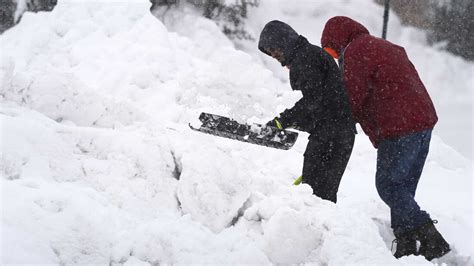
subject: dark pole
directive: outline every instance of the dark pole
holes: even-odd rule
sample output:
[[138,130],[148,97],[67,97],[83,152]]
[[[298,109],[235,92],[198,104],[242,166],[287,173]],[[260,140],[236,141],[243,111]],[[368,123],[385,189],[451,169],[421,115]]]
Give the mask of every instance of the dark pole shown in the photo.
[[382,38],[385,39],[386,39],[387,30],[388,18],[389,18],[390,0],[385,0],[384,11],[383,23],[383,27]]

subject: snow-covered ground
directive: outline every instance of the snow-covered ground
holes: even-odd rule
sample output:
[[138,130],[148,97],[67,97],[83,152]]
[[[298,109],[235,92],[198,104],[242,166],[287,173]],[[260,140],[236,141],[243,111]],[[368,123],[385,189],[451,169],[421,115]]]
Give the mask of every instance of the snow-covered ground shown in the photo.
[[[240,43],[238,51],[213,22],[195,15],[190,10],[168,15],[161,22],[149,13],[149,1],[87,1],[61,0],[51,13],[25,14],[19,25],[0,36],[1,124],[1,264],[39,263],[44,264],[112,264],[141,265],[164,263],[229,263],[408,264],[430,264],[421,257],[410,256],[397,261],[390,253],[392,236],[389,223],[389,210],[378,197],[374,187],[375,151],[362,133],[357,136],[355,148],[341,186],[337,205],[315,198],[308,185],[292,186],[292,180],[300,174],[307,135],[302,134],[295,147],[288,151],[270,149],[192,132],[188,127],[201,111],[213,112],[247,122],[264,122],[301,97],[289,89],[284,72],[277,63],[262,57],[251,42]],[[438,228],[452,245],[453,252],[438,261],[450,264],[468,265],[473,263],[473,235],[472,162],[450,147],[435,129],[430,153],[418,191],[418,202],[439,221]],[[437,106],[472,105],[472,64],[427,46],[420,31],[402,26],[392,14],[389,38],[407,47]],[[267,1],[251,14],[249,29],[257,33],[271,19],[285,20],[317,45],[325,19],[337,14],[350,15],[367,25],[370,30],[378,31],[380,7],[368,1],[302,1],[285,8],[283,2]],[[444,108],[438,108],[441,129]]]

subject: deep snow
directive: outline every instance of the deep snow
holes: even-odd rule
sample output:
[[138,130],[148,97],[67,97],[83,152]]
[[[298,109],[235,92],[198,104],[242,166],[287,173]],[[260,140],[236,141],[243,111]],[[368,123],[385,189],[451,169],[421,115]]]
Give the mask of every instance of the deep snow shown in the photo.
[[[51,13],[25,14],[19,25],[0,36],[1,58],[1,140],[0,183],[2,187],[1,264],[36,263],[154,264],[159,263],[222,263],[428,264],[423,258],[413,256],[397,260],[389,253],[392,237],[389,222],[389,210],[378,197],[374,187],[375,151],[362,133],[357,136],[355,148],[341,186],[337,205],[315,198],[308,185],[290,186],[301,170],[302,156],[307,141],[304,133],[291,151],[281,151],[209,136],[189,130],[187,123],[195,121],[200,111],[213,112],[247,122],[264,122],[301,97],[289,89],[284,71],[276,63],[261,56],[251,42],[240,43],[238,51],[213,22],[197,16],[189,8],[169,15],[160,21],[149,13],[149,1],[84,1],[62,0]],[[420,205],[440,221],[438,227],[455,250],[439,261],[461,265],[472,264],[473,246],[472,162],[447,145],[435,132],[417,197]],[[392,14],[389,37],[407,47],[436,104],[450,106],[453,102],[471,105],[469,81],[472,85],[472,64],[427,46],[415,29],[402,27]],[[249,29],[258,32],[269,19],[279,18],[287,21],[317,45],[325,18],[338,14],[348,14],[377,30],[381,7],[367,1],[302,1],[290,7],[277,6],[279,2],[266,1],[250,17]],[[456,91],[446,91],[444,86],[456,86]],[[460,69],[448,75],[443,73],[448,69]],[[433,72],[433,64],[443,63]]]

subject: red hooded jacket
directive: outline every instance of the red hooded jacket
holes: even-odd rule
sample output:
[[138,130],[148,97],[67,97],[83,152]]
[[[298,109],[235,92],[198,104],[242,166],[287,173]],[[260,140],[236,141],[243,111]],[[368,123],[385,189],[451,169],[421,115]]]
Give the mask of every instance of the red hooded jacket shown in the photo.
[[382,39],[371,36],[365,27],[352,19],[345,17],[339,16],[330,19],[326,24],[322,36],[321,43],[324,48],[331,48],[339,54],[342,60],[342,67],[345,84],[348,92],[354,118],[361,126],[372,142],[374,146],[378,146],[379,141],[433,128],[438,119],[432,102],[415,68],[408,58],[404,48]]

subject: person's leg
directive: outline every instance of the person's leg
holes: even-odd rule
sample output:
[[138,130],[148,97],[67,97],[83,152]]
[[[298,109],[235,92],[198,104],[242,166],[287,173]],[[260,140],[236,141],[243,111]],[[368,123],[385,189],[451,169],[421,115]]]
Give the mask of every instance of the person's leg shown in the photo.
[[[417,186],[419,181],[429,148],[429,142],[431,135],[431,131],[425,133],[422,137],[423,138],[420,144],[420,150],[418,151],[412,167],[408,174],[407,183],[407,189],[411,196],[415,197],[416,191]],[[393,231],[396,238],[397,245],[396,251],[393,255],[397,258],[410,255],[416,255],[418,254],[416,241],[417,239],[416,235],[411,231],[407,232]],[[397,214],[392,214],[393,217]]]
[[376,181],[379,194],[384,201],[391,208],[392,226],[395,235],[398,241],[397,246],[397,250],[394,256],[398,258],[405,255],[418,254],[416,248],[416,239],[421,242],[419,253],[429,260],[440,257],[450,251],[449,245],[442,236],[436,229],[430,217],[426,212],[421,210],[414,199],[416,190],[429,149],[429,145],[431,137],[431,130],[421,132],[412,134],[395,139],[381,142],[378,152]]
[[302,182],[310,185],[313,190],[313,193],[317,196],[324,199],[329,200],[326,196],[323,189],[325,187],[327,179],[327,166],[328,156],[327,151],[329,150],[330,144],[327,142],[312,136],[311,135],[304,154],[303,169],[302,173],[303,177]]
[[340,184],[341,180],[346,168],[351,155],[354,143],[355,136],[352,132],[346,135],[336,136],[332,141],[333,144],[331,148],[328,152],[330,154],[329,159],[327,163],[327,167],[326,171],[327,173],[325,185],[323,189],[327,198],[334,202],[337,202],[337,194]]
[[417,254],[416,237],[412,234],[408,234],[405,224],[408,211],[403,208],[405,206],[413,206],[413,203],[408,201],[414,200],[414,192],[413,185],[416,189],[416,183],[413,179],[410,173],[416,158],[420,154],[419,147],[419,142],[410,140],[407,136],[396,139],[383,141],[379,144],[377,160],[376,186],[381,199],[390,207],[391,215],[391,223],[397,243],[394,255],[397,258],[405,256]]
[[422,150],[425,133],[420,132],[393,139],[381,141],[378,149],[376,182],[376,186],[382,200],[390,207],[391,211],[392,228],[396,234],[401,234],[404,232],[410,231],[429,221],[430,217],[427,213],[421,210],[414,198],[414,191],[418,182],[411,175],[413,167],[417,165],[418,157],[423,154]]
[[[414,223],[419,225],[415,231],[416,232],[409,232],[409,234],[419,240],[421,244],[419,251],[419,254],[424,256],[428,261],[442,256],[450,251],[450,246],[439,232],[434,225],[437,221],[415,220]],[[431,130],[425,132],[421,146],[421,149],[415,162],[411,170],[410,175],[412,179],[410,186],[411,193],[415,195],[417,186],[428,154],[431,137]]]
[[413,197],[416,195],[416,191],[425,163],[427,156],[429,152],[429,148],[431,137],[432,130],[428,130],[423,132],[420,149],[412,167],[409,173],[410,179],[408,188]]
[[340,183],[342,177],[350,157],[354,143],[355,135],[351,132],[346,134],[342,134],[322,139],[310,138],[304,157],[303,172],[303,182],[308,184],[313,188],[314,194],[324,199],[337,203],[337,193]]

